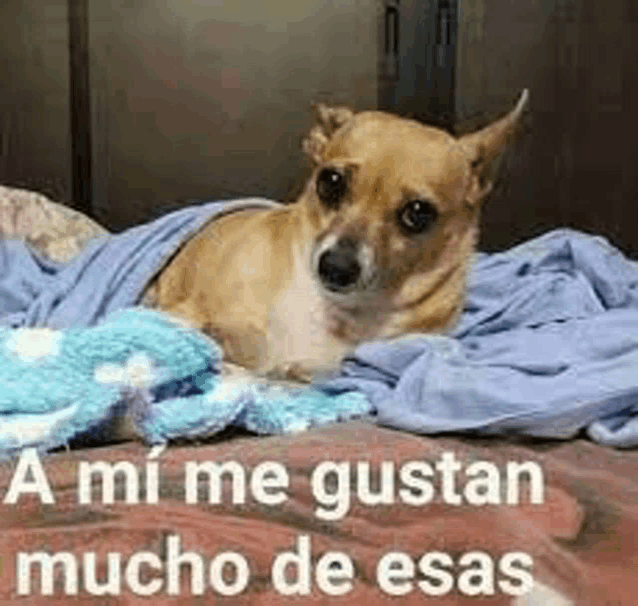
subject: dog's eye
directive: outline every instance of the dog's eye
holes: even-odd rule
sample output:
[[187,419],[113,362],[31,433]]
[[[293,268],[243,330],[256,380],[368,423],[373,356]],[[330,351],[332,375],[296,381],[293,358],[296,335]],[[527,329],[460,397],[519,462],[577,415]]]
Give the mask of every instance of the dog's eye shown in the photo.
[[401,225],[406,232],[414,234],[422,233],[428,230],[436,220],[438,216],[438,210],[429,202],[421,200],[415,200],[409,202],[399,209],[398,216]]
[[319,172],[317,177],[316,188],[317,194],[320,200],[329,207],[336,208],[345,194],[346,190],[346,178],[334,169],[326,168]]

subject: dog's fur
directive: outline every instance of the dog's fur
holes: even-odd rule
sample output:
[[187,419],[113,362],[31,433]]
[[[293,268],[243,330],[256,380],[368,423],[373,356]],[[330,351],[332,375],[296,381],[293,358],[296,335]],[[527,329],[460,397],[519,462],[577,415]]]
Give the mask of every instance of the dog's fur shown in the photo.
[[304,381],[335,369],[348,350],[361,341],[394,337],[408,333],[441,332],[449,328],[462,310],[468,266],[477,238],[480,203],[493,187],[487,170],[515,132],[528,96],[526,90],[513,111],[474,134],[456,138],[439,129],[377,111],[353,112],[347,108],[316,106],[317,122],[303,144],[316,169],[297,202],[281,208],[241,210],[214,220],[186,244],[158,276],[153,292],[158,307],[184,318],[221,342],[227,360],[266,376]]

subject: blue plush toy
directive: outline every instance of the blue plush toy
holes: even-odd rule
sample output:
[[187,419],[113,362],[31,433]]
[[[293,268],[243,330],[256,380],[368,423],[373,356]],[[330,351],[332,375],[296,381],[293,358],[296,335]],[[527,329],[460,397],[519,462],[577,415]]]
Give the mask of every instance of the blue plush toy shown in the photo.
[[290,388],[268,383],[221,376],[221,352],[218,346],[202,334],[157,311],[140,308],[133,308],[111,314],[94,327],[57,330],[46,328],[0,329],[0,454],[10,454],[30,445],[43,450],[66,444],[73,438],[84,436],[108,440],[115,416],[127,411],[138,434],[151,444],[177,438],[203,438],[230,426],[243,428],[256,433],[284,433],[367,414],[371,405],[362,393],[351,391],[328,391],[313,387]]

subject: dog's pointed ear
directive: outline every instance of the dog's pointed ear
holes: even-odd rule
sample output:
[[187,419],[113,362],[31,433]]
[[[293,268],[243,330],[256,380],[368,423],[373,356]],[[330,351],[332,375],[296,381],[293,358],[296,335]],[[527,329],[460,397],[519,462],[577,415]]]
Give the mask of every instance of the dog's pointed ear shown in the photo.
[[472,185],[468,194],[468,202],[476,203],[483,199],[491,190],[493,185],[492,178],[495,167],[491,165],[520,132],[521,117],[529,99],[529,92],[526,88],[522,93],[514,109],[505,116],[476,132],[463,136],[459,140],[465,155],[470,161],[472,177]]
[[312,110],[315,122],[308,135],[303,141],[302,146],[303,151],[316,163],[320,163],[323,158],[323,152],[327,143],[335,131],[352,119],[354,113],[350,108],[340,106],[334,107],[321,103],[312,104]]

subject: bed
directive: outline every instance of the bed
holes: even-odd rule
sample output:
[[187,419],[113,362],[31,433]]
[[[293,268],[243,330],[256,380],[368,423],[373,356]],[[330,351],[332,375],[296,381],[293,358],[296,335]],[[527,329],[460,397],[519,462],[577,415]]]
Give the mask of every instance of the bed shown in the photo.
[[[1,516],[0,599],[7,604],[19,600],[29,604],[86,603],[133,604],[152,599],[158,604],[240,603],[253,604],[354,602],[371,604],[432,602],[443,604],[634,604],[638,558],[632,537],[638,533],[638,451],[615,450],[580,436],[570,440],[545,440],[508,437],[469,437],[446,433],[432,437],[386,428],[361,418],[281,436],[257,436],[241,431],[227,431],[209,440],[175,443],[163,450],[132,441],[56,450],[40,460],[55,502],[42,504],[42,495],[23,494],[14,505],[7,497],[18,470],[16,460],[3,462],[0,471]],[[0,187],[0,236],[23,238],[50,258],[66,262],[105,230],[89,219],[31,192]],[[447,453],[466,468],[475,462],[504,473],[508,463],[532,462],[542,473],[542,503],[531,503],[532,481],[525,483],[519,504],[507,504],[505,480],[493,500],[483,505],[479,492],[458,504],[444,491],[442,474],[433,480],[433,498],[417,503],[401,491],[404,465],[435,468]],[[159,465],[156,502],[125,503],[122,477],[115,481],[114,504],[102,504],[95,484],[90,501],[81,489],[77,470],[86,462],[126,462],[143,471],[154,461]],[[231,502],[239,488],[226,479],[212,504],[201,475],[195,487],[197,503],[188,502],[187,463],[235,461],[246,474],[246,496],[243,503]],[[328,504],[330,490],[339,490],[333,474],[326,493],[316,493],[311,477],[322,463],[348,463],[348,510],[333,521],[317,515],[321,494]],[[19,555],[41,552],[66,553],[77,563],[77,588],[70,582],[74,564],[54,565],[51,576],[53,595],[45,595],[35,578],[38,564],[30,567],[30,584],[20,572]],[[161,566],[173,557],[176,540],[182,551],[197,552],[205,566],[217,562],[217,576],[192,587],[193,571],[182,565],[177,581],[165,580]],[[98,578],[105,584],[108,552],[119,556],[123,575],[107,594],[98,598],[87,589],[86,570],[92,567],[81,557],[94,552]],[[357,464],[367,462],[374,475],[385,465],[384,482],[392,484],[379,505],[359,497]],[[309,540],[311,569],[323,569],[302,583],[293,563],[274,582],[272,563],[284,552],[304,551]],[[287,489],[265,491],[281,498],[269,500],[249,478],[263,462],[273,462],[289,479]],[[522,596],[516,594],[516,571],[507,573],[502,557],[519,552],[531,557],[533,583]],[[422,572],[423,558],[441,552],[451,561],[440,560],[449,574],[438,582]],[[137,594],[124,571],[136,554],[157,554],[137,569]],[[337,579],[348,567],[321,558],[330,551],[344,553],[352,564],[352,578]],[[244,562],[249,567],[244,588],[238,579]],[[460,475],[455,490],[463,491]],[[142,493],[154,494],[147,484]],[[455,588],[445,587],[451,578]]]

